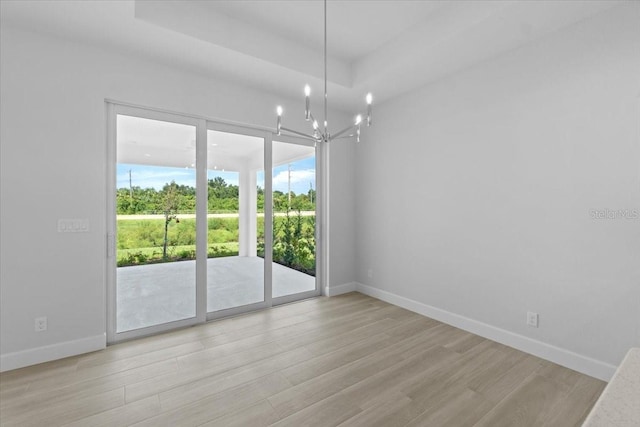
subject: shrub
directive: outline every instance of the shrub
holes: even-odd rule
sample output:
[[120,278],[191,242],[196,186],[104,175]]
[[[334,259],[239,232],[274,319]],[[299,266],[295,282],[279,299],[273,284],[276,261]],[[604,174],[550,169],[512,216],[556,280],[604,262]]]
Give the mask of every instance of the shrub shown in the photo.
[[128,253],[124,258],[117,261],[117,267],[144,264],[148,261],[149,257],[140,251],[136,252]]
[[224,246],[213,245],[209,247],[208,256],[208,258],[224,257],[229,256],[237,256],[239,251],[231,249]]

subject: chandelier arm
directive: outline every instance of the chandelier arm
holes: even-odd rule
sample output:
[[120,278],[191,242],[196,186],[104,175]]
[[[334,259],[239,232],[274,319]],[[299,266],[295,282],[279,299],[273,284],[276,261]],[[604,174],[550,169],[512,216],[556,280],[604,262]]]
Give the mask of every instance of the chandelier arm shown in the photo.
[[357,126],[352,124],[345,128],[335,134],[331,135],[332,139],[336,139],[337,138],[341,135],[347,132],[353,128]]
[[296,131],[288,128],[282,127],[280,129],[285,132],[299,136],[304,138],[309,139],[313,141],[316,141],[319,140],[311,135]]
[[356,134],[351,134],[347,135],[335,138],[335,137],[330,138],[333,140],[335,140],[350,139],[356,136]]

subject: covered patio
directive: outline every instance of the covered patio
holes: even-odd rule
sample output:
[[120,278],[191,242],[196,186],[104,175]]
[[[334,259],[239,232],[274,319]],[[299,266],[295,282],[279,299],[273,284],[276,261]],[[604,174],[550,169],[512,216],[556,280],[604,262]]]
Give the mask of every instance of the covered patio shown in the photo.
[[[195,261],[177,262],[117,268],[117,331],[121,332],[188,318],[195,316]],[[207,260],[207,312],[215,311],[252,304],[264,300],[264,260],[258,257],[238,257],[211,258]],[[315,277],[273,262],[273,297],[285,296],[315,289]]]

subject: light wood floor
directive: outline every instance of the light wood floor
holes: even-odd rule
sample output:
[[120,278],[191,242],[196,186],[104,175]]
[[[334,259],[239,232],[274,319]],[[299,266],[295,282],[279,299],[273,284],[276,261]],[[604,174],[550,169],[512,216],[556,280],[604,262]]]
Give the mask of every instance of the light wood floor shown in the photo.
[[109,347],[105,350],[0,374],[0,424],[4,426],[132,426],[338,426],[579,426],[604,387],[603,382],[358,293],[329,298],[318,298]]

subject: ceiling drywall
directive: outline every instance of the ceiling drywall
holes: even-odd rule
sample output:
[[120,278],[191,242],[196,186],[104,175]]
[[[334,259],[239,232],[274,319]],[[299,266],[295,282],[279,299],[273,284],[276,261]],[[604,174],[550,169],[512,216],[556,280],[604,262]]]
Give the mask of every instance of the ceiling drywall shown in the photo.
[[[118,115],[116,120],[117,162],[121,164],[130,164],[195,169],[196,155],[196,130],[194,126],[122,115]],[[258,171],[264,169],[264,139],[258,137],[211,130],[207,130],[207,169],[213,171]],[[279,144],[275,142],[277,149],[272,150],[272,165],[275,167],[315,156],[315,147],[295,144]]]
[[[323,2],[315,0],[301,1],[181,1],[126,0],[118,1],[0,1],[2,25],[9,25],[110,48],[179,67],[291,97],[301,97],[304,84],[311,84],[314,105],[322,102],[323,70]],[[384,101],[536,39],[617,5],[624,0],[567,0],[451,1],[356,0],[327,2],[329,100],[334,108],[351,112],[362,108],[365,93],[374,92],[376,103]]]

